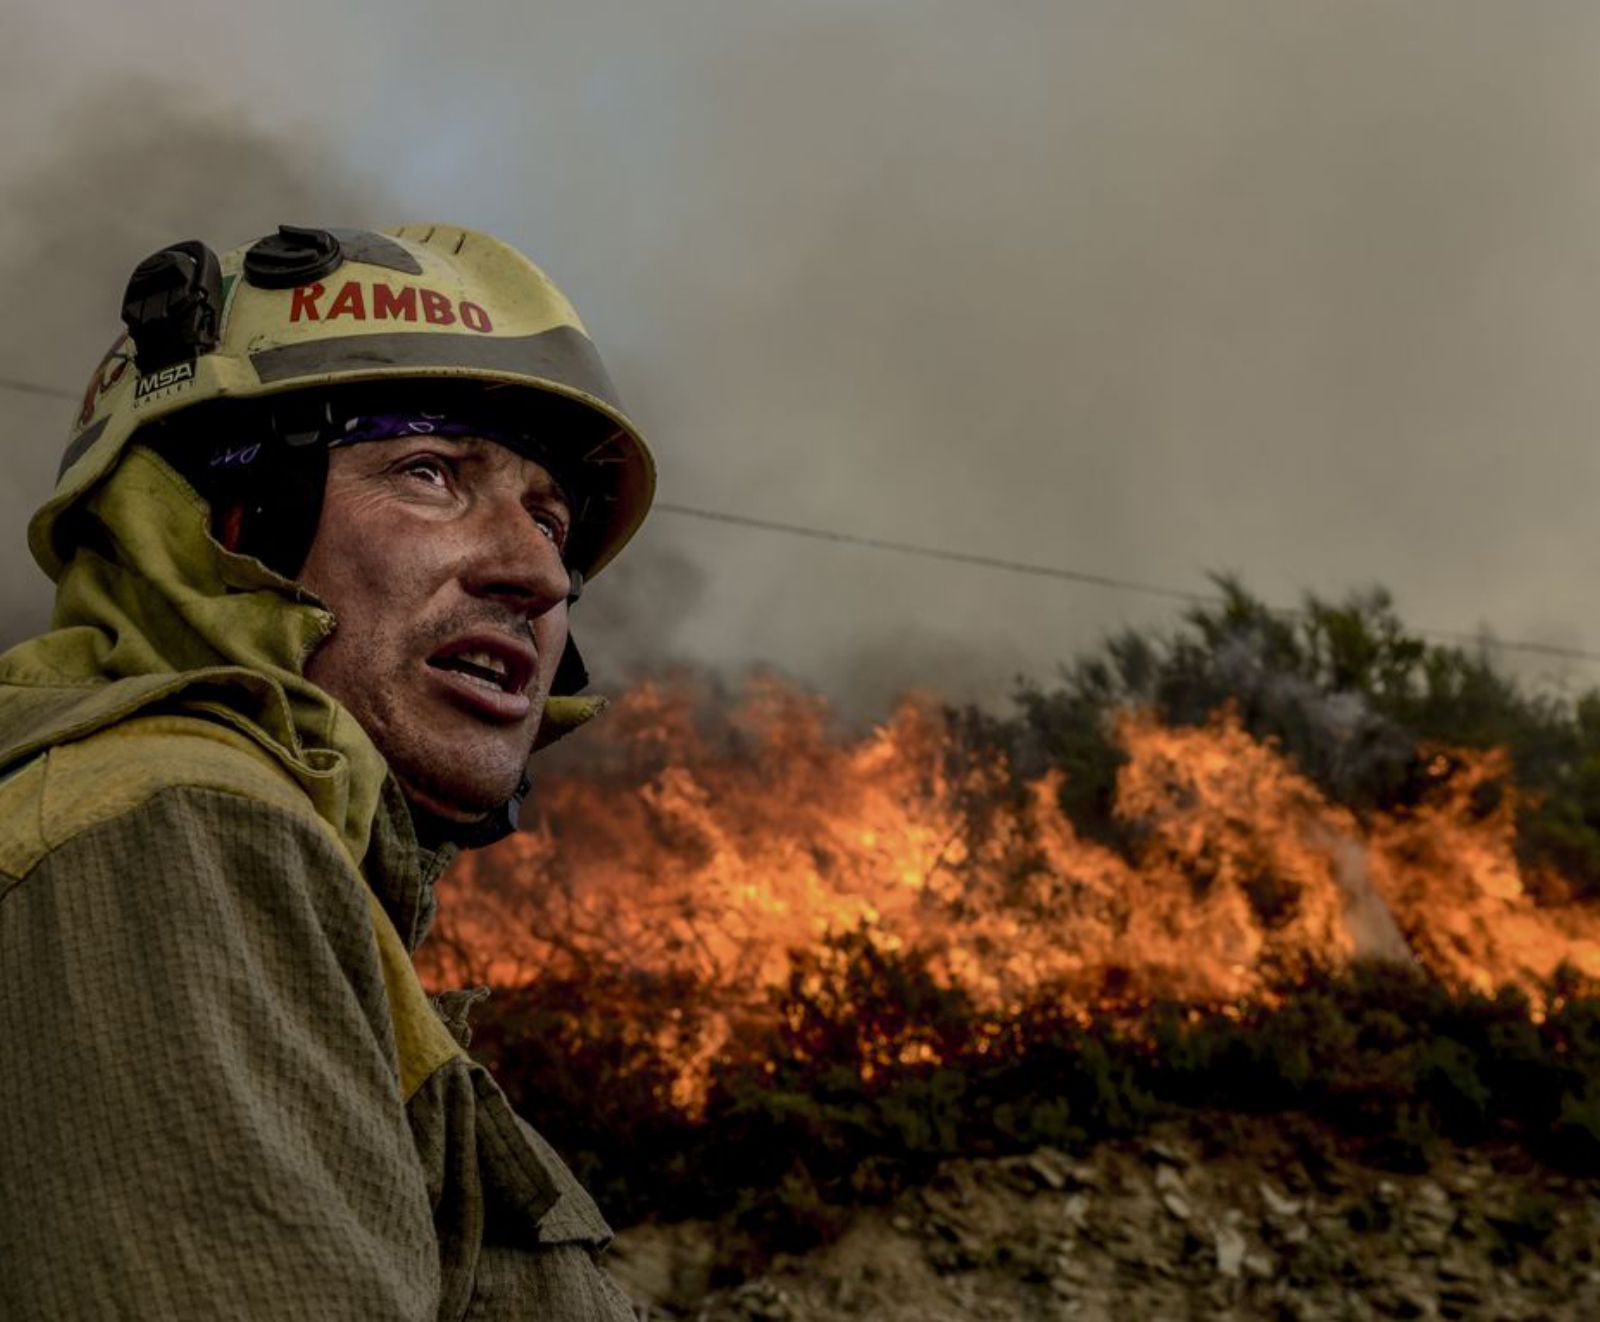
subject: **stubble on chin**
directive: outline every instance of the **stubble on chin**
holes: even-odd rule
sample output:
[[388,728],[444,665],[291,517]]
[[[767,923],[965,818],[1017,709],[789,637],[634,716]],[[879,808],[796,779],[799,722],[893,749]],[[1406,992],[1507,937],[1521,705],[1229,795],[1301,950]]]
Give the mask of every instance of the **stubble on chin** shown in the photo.
[[[481,816],[500,807],[516,790],[532,753],[533,733],[518,730],[514,741],[509,731],[493,734],[473,729],[474,718],[417,693],[415,706],[404,708],[389,702],[380,720],[381,732],[372,739],[405,789],[428,807],[467,817]],[[418,710],[425,705],[430,708],[443,705],[447,708],[436,716]]]
[[[403,663],[385,665],[386,648],[347,642],[341,647],[331,639],[328,646],[339,648],[312,659],[306,675],[347,708],[377,749],[410,798],[437,812],[468,821],[498,809],[516,790],[530,757],[537,725],[518,732],[521,750],[509,748],[509,732],[501,738],[471,729],[473,717],[457,711],[428,692],[425,678]],[[430,632],[442,642],[458,624],[447,620]],[[430,650],[428,638],[399,650],[406,655]]]

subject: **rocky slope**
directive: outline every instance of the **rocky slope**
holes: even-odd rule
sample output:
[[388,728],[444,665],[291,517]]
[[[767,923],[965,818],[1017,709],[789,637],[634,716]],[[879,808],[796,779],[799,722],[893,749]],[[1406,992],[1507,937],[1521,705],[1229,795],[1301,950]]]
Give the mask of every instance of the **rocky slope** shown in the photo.
[[1553,1175],[1519,1155],[1444,1150],[1423,1175],[1374,1170],[1338,1153],[1304,1125],[1231,1119],[1164,1130],[1141,1141],[1105,1144],[1076,1159],[1048,1149],[1025,1156],[945,1163],[928,1185],[883,1208],[863,1209],[838,1242],[801,1256],[777,1258],[761,1276],[735,1287],[712,1290],[718,1231],[708,1224],[637,1227],[619,1236],[610,1264],[650,1318],[726,1322],[816,1322],[843,1317],[915,1322],[952,1320],[1236,1318],[1309,1319],[1411,1318],[1600,1319],[1600,1183]]

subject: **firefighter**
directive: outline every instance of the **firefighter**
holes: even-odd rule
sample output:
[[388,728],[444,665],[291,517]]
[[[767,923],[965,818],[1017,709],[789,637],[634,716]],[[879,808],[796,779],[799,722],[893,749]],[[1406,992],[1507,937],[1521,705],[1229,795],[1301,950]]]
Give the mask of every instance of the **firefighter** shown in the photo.
[[655,489],[653,463],[571,306],[538,268],[492,236],[446,225],[411,225],[384,232],[284,228],[221,259],[199,242],[175,244],[139,265],[126,291],[123,334],[90,377],[53,494],[29,524],[30,550],[57,585],[52,629],[0,658],[0,1317],[631,1318],[628,1302],[597,1261],[610,1233],[590,1197],[465,1050],[467,992],[427,998],[410,961],[434,914],[434,883],[458,848],[482,846],[513,829],[529,756],[597,711],[567,628],[570,605],[639,528]]

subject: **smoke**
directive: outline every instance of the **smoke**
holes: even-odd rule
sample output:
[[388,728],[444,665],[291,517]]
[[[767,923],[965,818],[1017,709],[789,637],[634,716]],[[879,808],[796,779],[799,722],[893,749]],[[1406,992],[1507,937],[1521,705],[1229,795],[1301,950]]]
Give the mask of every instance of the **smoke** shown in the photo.
[[1414,735],[1376,708],[1367,693],[1354,689],[1331,691],[1310,679],[1272,663],[1264,636],[1252,627],[1229,635],[1215,650],[1217,677],[1224,690],[1232,694],[1267,727],[1294,732],[1293,743],[1304,759],[1313,763],[1320,780],[1335,797],[1349,803],[1377,778],[1377,771],[1404,766],[1414,758]]
[[[417,3],[333,8],[288,0],[244,30],[189,0],[153,0],[135,24],[107,3],[48,10],[40,1],[7,21],[0,108],[5,372],[75,389],[115,329],[117,299],[131,264],[172,237],[201,236],[220,248],[287,221],[364,224],[451,217],[504,234],[548,268],[579,306],[628,403],[656,445],[667,500],[1202,590],[1207,568],[1237,566],[1250,589],[1280,603],[1382,581],[1415,621],[1591,647],[1592,503],[1600,484],[1600,378],[1587,361],[1600,337],[1600,179],[1590,166],[1600,90],[1590,67],[1600,10],[1565,0],[1515,8],[1484,0],[1322,3],[1020,3],[998,10],[939,0],[533,4],[491,0],[464,15]],[[866,707],[906,680],[964,695],[998,694],[1112,631],[1170,620],[1165,602],[659,516],[579,608],[591,663],[611,676],[674,658],[726,670],[768,664]],[[21,522],[48,489],[69,404],[0,395],[9,456],[0,620],[10,637],[38,625],[47,595],[21,550]]]
[[591,589],[572,613],[572,629],[591,672],[592,687],[599,692],[617,692],[648,674],[669,670],[682,663],[677,635],[684,620],[701,601],[709,577],[686,553],[670,544],[654,546],[646,532],[628,554],[607,569],[603,589]]
[[[406,210],[377,176],[362,178],[334,156],[323,132],[271,130],[225,98],[205,99],[148,78],[132,78],[66,108],[50,124],[51,151],[6,185],[6,258],[0,261],[0,289],[29,316],[0,323],[0,354],[14,380],[74,391],[120,328],[120,295],[133,266],[147,254],[179,238],[201,237],[221,252],[272,228],[280,221],[359,226],[389,224]],[[673,631],[703,593],[705,572],[671,542],[619,562],[579,617],[599,681],[624,686],[644,670],[673,663]],[[12,421],[13,481],[2,485],[9,527],[19,530],[53,482],[75,402],[22,394],[3,401]],[[24,553],[8,557],[0,574],[0,648],[46,627],[50,587]]]
[[[323,145],[266,131],[238,106],[135,77],[69,106],[49,122],[50,153],[6,183],[0,285],[12,314],[0,321],[0,356],[8,377],[77,393],[100,354],[120,330],[120,300],[129,275],[139,259],[175,240],[199,236],[222,250],[272,228],[277,219],[315,215],[329,223],[364,224],[394,207],[375,181],[360,181],[331,159]],[[76,400],[8,394],[4,402],[10,479],[3,487],[10,544],[0,572],[0,644],[8,645],[44,626],[50,588],[21,545],[26,518],[52,486]]]
[[1333,862],[1335,879],[1345,898],[1345,923],[1352,940],[1355,958],[1411,964],[1417,962],[1389,907],[1371,883],[1364,846],[1348,837],[1336,836],[1325,841]]

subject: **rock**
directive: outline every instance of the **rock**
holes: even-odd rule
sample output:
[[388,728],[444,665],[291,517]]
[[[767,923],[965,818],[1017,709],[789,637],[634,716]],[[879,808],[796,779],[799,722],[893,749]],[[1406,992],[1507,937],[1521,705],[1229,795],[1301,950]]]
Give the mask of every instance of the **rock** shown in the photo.
[[1373,1296],[1370,1302],[1385,1316],[1407,1319],[1423,1317],[1433,1312],[1432,1300],[1420,1290],[1410,1284],[1400,1284]]
[[1054,1262],[1055,1268],[1053,1276],[1080,1286],[1089,1277],[1090,1271],[1089,1266],[1065,1250],[1057,1252]]
[[1280,1193],[1268,1182],[1263,1180],[1258,1182],[1258,1188],[1264,1205],[1268,1214],[1278,1219],[1286,1219],[1299,1216],[1304,1209],[1303,1201],[1290,1198]]
[[1148,1163],[1175,1167],[1180,1170],[1185,1169],[1191,1164],[1190,1156],[1176,1145],[1160,1140],[1154,1140],[1147,1143],[1144,1148],[1144,1156]]
[[1244,1236],[1234,1225],[1224,1224],[1217,1228],[1214,1235],[1216,1269],[1221,1276],[1235,1278],[1240,1276],[1246,1254],[1247,1244]]
[[1437,1183],[1427,1178],[1417,1182],[1411,1204],[1413,1211],[1419,1215],[1438,1220],[1453,1220],[1454,1214],[1451,1197],[1445,1189]]
[[1007,1162],[1007,1172],[1016,1186],[1025,1192],[1044,1190],[1059,1192],[1067,1188],[1072,1167],[1064,1155],[1054,1149],[1045,1148]]
[[1424,1179],[1417,1182],[1413,1195],[1404,1208],[1408,1238],[1418,1250],[1430,1254],[1438,1254],[1443,1251],[1456,1218],[1455,1211],[1448,1193],[1434,1181]]
[[1192,1213],[1188,1192],[1177,1169],[1169,1165],[1162,1165],[1156,1170],[1154,1181],[1160,1200],[1170,1214],[1179,1220],[1188,1220]]
[[655,1306],[676,1310],[686,1309],[705,1296],[710,1288],[715,1260],[715,1232],[708,1226],[696,1222],[665,1227],[646,1225],[626,1230],[614,1240],[606,1259],[609,1270],[631,1296]]
[[1158,1190],[1182,1194],[1187,1192],[1182,1178],[1177,1169],[1171,1166],[1162,1166],[1157,1169],[1154,1178],[1154,1183]]
[[1104,1185],[1103,1174],[1095,1167],[1087,1163],[1076,1163],[1067,1168],[1068,1187],[1074,1189],[1101,1190]]
[[1076,1228],[1080,1229],[1086,1224],[1089,1208],[1089,1199],[1087,1194],[1080,1192],[1076,1192],[1068,1195],[1063,1204],[1063,1213],[1066,1220]]
[[[710,1315],[712,1317],[746,1319],[750,1322],[789,1322],[797,1316],[794,1301],[787,1292],[772,1283],[758,1280],[739,1287],[726,1299],[724,1310]],[[702,1318],[709,1316],[702,1312]]]
[[1277,1275],[1276,1263],[1265,1251],[1250,1251],[1245,1254],[1242,1263],[1245,1273],[1258,1280],[1271,1280]]
[[[1044,1322],[1140,1322],[1143,1318],[1352,1319],[1600,1318],[1600,1182],[1573,1181],[1566,1191],[1539,1168],[1506,1170],[1447,1152],[1432,1171],[1390,1176],[1336,1152],[1331,1158],[1347,1191],[1330,1195],[1331,1179],[1304,1178],[1285,1146],[1247,1135],[1212,1158],[1172,1126],[1153,1150],[1141,1139],[1109,1141],[1078,1162],[1049,1149],[1002,1159],[956,1159],[947,1163],[936,1192],[907,1193],[889,1207],[865,1209],[843,1239],[805,1255],[777,1255],[761,1273],[787,1296],[740,1295],[732,1283],[697,1301],[668,1286],[683,1257],[715,1241],[717,1228],[703,1224],[658,1262],[647,1237],[623,1244],[621,1267],[639,1279],[654,1275],[653,1319],[692,1322],[701,1306],[707,1322]],[[1552,1205],[1561,1213],[1537,1244],[1525,1243],[1515,1228]]]

